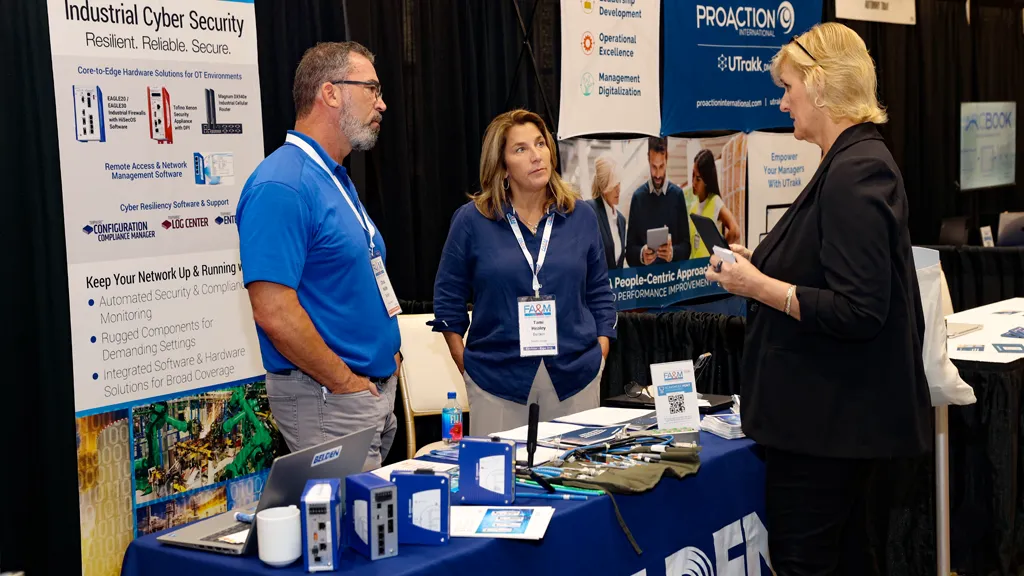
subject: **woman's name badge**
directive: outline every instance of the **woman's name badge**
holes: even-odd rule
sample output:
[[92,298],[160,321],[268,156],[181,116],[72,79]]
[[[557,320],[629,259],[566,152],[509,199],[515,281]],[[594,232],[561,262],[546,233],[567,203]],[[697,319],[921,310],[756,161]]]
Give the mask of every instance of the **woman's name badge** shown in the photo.
[[534,297],[520,297],[517,302],[519,323],[520,343],[520,357],[547,356],[558,355],[556,308],[555,298],[551,296],[536,296]]

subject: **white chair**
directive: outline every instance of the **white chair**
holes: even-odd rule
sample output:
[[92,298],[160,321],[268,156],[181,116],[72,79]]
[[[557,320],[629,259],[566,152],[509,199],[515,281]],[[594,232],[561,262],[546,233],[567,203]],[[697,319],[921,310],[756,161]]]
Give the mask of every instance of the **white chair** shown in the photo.
[[409,315],[402,314],[398,316],[402,342],[403,363],[399,375],[399,385],[402,392],[407,436],[407,458],[414,458],[417,450],[414,417],[440,414],[447,401],[447,393],[454,390],[465,415],[469,413],[468,399],[463,378],[452,359],[443,334],[433,331],[426,323],[435,317],[431,314]]

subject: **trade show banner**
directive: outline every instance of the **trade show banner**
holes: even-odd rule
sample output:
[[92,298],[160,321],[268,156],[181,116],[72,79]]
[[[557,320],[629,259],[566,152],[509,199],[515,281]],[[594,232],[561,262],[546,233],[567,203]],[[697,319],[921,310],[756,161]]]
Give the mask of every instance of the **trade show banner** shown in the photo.
[[234,212],[242,184],[263,157],[255,14],[252,1],[162,0],[102,4],[85,0],[47,0],[63,193],[77,427],[83,574],[118,575],[124,550],[134,536],[191,521],[256,500],[280,439],[269,415],[259,351],[240,266]]
[[891,23],[895,24],[914,25],[916,21],[916,0],[835,0],[836,18],[845,19]]
[[748,195],[749,217],[747,223],[747,247],[751,249],[756,247],[783,215],[807,184],[816,170],[821,158],[821,149],[816,145],[795,139],[792,134],[753,132],[748,137],[749,191]]
[[659,96],[661,0],[561,0],[561,7],[561,89],[558,132],[558,139],[593,133],[635,133],[657,135],[660,129]]
[[774,84],[770,74],[770,61],[782,46],[820,21],[822,10],[821,0],[747,0],[740,4],[726,2],[710,3],[666,2],[664,8],[665,53],[662,119],[662,134],[723,129],[748,131],[761,128],[791,126],[792,120],[778,108],[784,91]]
[[[735,239],[741,242],[745,202],[746,134],[703,139],[652,138],[628,140],[593,140],[579,138],[560,142],[564,178],[579,189],[588,207],[595,210],[609,268],[609,280],[619,310],[663,307],[709,295],[724,294],[722,289],[709,283],[704,277],[709,255],[690,222],[689,213],[700,213],[716,221],[723,233],[730,231],[725,222],[733,222],[736,228],[725,236],[737,235]],[[644,249],[649,246],[656,253],[645,258]],[[696,173],[700,181],[694,187]]]
[[986,103],[961,103],[960,161],[960,190],[966,190],[1015,184],[1016,156],[1015,152],[1016,138],[1016,102],[990,102]]

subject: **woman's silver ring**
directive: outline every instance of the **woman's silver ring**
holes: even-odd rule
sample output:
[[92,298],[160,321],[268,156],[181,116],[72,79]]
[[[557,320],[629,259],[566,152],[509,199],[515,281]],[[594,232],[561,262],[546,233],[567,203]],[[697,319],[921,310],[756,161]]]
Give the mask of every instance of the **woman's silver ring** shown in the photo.
[[721,261],[715,265],[715,271],[716,273],[720,273],[722,269],[722,266],[723,262]]

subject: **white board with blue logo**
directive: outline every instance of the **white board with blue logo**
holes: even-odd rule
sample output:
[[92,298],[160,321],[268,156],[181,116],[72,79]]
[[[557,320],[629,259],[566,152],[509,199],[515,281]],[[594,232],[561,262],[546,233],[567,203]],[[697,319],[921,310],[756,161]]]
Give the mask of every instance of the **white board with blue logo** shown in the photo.
[[969,102],[961,104],[960,153],[960,190],[966,190],[1011,185],[1015,184],[1016,102]]

